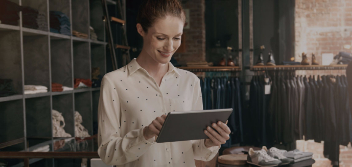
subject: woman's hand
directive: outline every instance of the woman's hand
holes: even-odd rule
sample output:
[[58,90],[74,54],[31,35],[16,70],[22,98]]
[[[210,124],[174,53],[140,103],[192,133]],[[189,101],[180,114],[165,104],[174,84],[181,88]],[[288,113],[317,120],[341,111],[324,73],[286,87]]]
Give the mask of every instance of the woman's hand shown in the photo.
[[219,120],[217,124],[213,123],[212,126],[214,128],[212,128],[208,126],[206,130],[204,130],[204,133],[210,138],[205,140],[205,143],[204,143],[207,148],[214,146],[220,146],[221,144],[225,144],[228,139],[229,139],[229,135],[231,132],[230,128],[227,125],[222,122],[220,121]]
[[154,120],[146,127],[143,130],[144,138],[147,140],[155,136],[158,136],[159,134],[166,117],[166,115],[162,115],[161,117],[158,117]]

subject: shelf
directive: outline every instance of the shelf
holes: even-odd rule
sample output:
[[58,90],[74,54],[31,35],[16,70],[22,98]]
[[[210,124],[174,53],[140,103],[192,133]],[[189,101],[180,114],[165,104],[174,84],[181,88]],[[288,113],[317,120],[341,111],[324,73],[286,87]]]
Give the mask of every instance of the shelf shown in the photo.
[[69,91],[56,92],[52,92],[53,97],[54,96],[59,95],[69,94],[72,94],[74,92],[71,90]]
[[19,144],[24,142],[25,141],[24,138],[20,138],[18,139],[17,139],[10,141],[2,143],[0,143],[0,149],[11,146]]
[[49,92],[45,92],[47,93],[43,93],[31,94],[25,94],[24,96],[26,99],[33,98],[41,97],[50,96],[51,93]]
[[23,27],[22,29],[23,31],[23,35],[26,36],[32,36],[43,35],[47,35],[50,33],[45,31],[33,29]]
[[332,65],[334,66],[326,65],[279,65],[275,66],[254,66],[250,69],[253,71],[257,71],[274,70],[345,70],[347,67],[347,65]]
[[90,40],[91,44],[102,45],[106,45],[109,43],[105,42],[93,40]]
[[117,45],[116,44],[116,48],[121,49],[125,49],[129,50],[131,48],[129,46]]
[[115,22],[119,23],[123,25],[127,22],[123,20],[115,17],[111,17],[111,21],[114,22]]
[[100,91],[100,87],[98,88],[92,88],[92,91]]
[[9,101],[18,100],[23,98],[23,95],[12,95],[14,96],[0,97],[0,102],[4,102]]
[[106,0],[107,4],[111,4],[116,5],[116,1],[112,0]]
[[229,72],[234,71],[241,71],[241,68],[237,66],[212,66],[208,67],[177,67],[184,70],[187,70],[193,72],[222,72],[231,71]]
[[15,30],[20,30],[20,27],[18,26],[9,25],[5,24],[0,24],[0,31],[4,31]]
[[78,42],[76,41],[83,42],[88,42],[91,40],[89,39],[81,38],[73,36],[72,35],[73,42]]
[[74,90],[74,94],[75,93],[87,92],[91,91],[91,88],[77,88]]
[[97,152],[0,152],[0,158],[13,158],[17,159],[30,158],[64,158],[68,159],[87,158],[99,158],[99,156]]
[[69,39],[72,37],[70,36],[61,34],[50,32],[50,35],[51,39],[55,39],[53,40],[58,39]]

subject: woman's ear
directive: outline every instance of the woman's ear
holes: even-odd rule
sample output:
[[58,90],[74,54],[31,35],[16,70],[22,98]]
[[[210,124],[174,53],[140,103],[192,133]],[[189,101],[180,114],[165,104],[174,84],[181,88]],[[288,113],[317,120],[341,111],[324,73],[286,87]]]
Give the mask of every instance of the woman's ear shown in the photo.
[[144,37],[145,33],[140,23],[137,23],[136,27],[139,34],[143,37]]

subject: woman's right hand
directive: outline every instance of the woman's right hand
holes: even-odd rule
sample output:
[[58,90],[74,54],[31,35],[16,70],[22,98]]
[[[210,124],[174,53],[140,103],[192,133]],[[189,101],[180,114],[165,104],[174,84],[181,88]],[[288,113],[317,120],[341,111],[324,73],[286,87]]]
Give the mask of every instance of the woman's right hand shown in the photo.
[[162,127],[163,124],[166,118],[166,115],[161,115],[163,116],[158,117],[154,120],[146,127],[143,130],[144,138],[147,140],[155,136],[158,136]]

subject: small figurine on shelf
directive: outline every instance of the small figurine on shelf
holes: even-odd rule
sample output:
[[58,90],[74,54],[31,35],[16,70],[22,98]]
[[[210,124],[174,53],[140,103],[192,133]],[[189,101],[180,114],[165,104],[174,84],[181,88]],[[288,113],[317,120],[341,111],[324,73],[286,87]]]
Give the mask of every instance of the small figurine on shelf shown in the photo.
[[306,54],[303,52],[302,55],[302,60],[301,65],[309,65],[309,62]]
[[258,57],[258,59],[256,63],[257,66],[264,66],[263,53],[261,53],[265,50],[265,46],[263,45],[261,46],[260,47],[261,51]]
[[276,65],[273,54],[272,55],[272,51],[268,53],[269,57],[268,62],[267,60],[267,65],[271,66],[275,66]]
[[235,66],[235,64],[233,60],[231,55],[230,55],[227,62],[229,63],[226,65],[231,66]]
[[318,63],[314,54],[312,54],[312,65],[319,65],[319,63]]
[[227,62],[226,61],[226,54],[224,54],[223,57],[219,63],[219,66],[226,66]]

